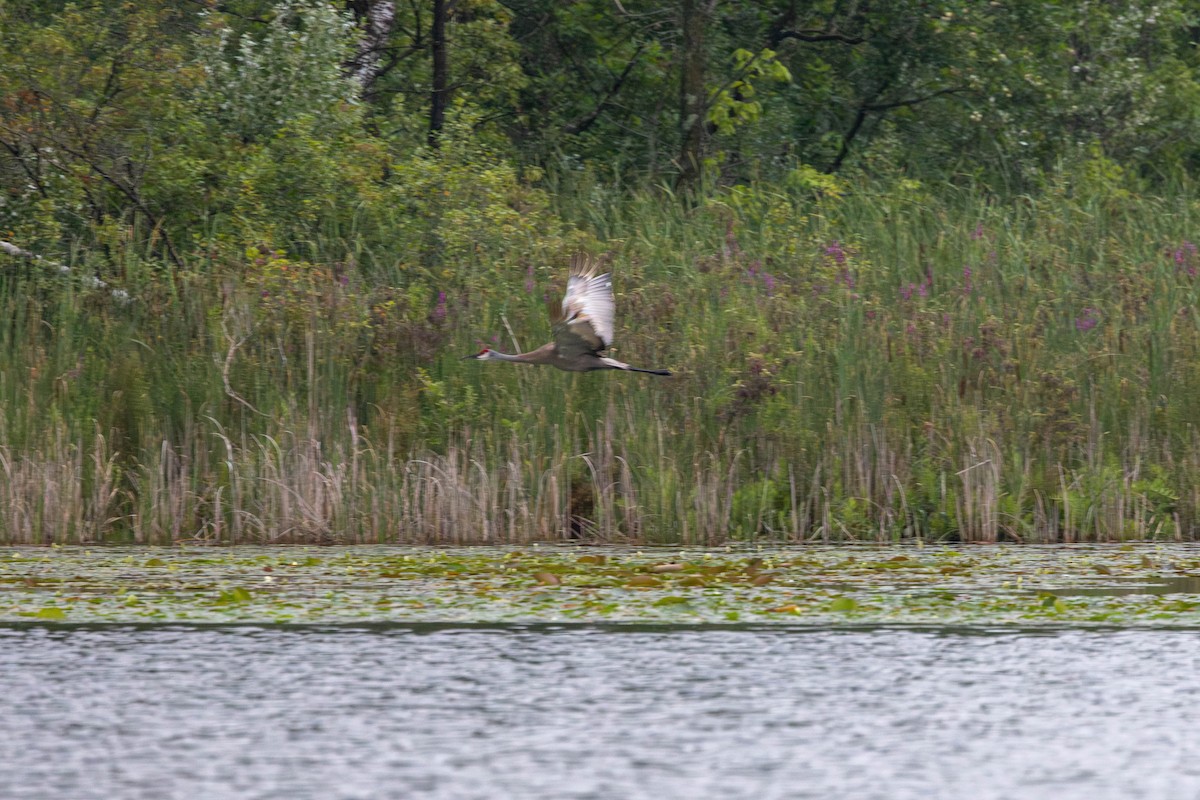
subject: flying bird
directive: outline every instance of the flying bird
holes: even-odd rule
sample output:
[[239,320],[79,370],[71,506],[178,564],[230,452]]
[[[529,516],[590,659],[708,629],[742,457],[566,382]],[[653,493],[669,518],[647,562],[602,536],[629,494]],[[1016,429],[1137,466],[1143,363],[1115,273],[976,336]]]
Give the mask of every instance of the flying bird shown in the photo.
[[601,354],[613,341],[614,298],[610,273],[597,274],[599,264],[587,254],[575,254],[571,260],[567,289],[560,310],[550,308],[554,341],[527,353],[511,355],[485,348],[476,354],[468,355],[464,359],[495,360],[532,364],[546,364],[562,370],[576,372],[613,369],[667,376],[671,374],[668,370],[645,369],[632,366]]

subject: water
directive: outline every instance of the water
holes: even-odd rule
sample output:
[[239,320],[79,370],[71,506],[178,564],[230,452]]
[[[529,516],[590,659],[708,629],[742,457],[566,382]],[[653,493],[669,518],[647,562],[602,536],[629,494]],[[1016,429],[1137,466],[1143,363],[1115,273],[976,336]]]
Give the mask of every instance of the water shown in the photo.
[[1131,597],[1143,595],[1156,596],[1165,596],[1175,594],[1200,594],[1200,577],[1188,575],[1184,576],[1158,577],[1150,579],[1118,579],[1099,586],[1075,586],[1064,588],[1052,588],[1043,591],[1062,597]]
[[585,627],[306,629],[97,626],[90,628],[0,627],[0,798],[18,799],[334,798],[838,798],[1200,798],[1200,739],[1195,733],[1200,631],[1167,630],[985,632],[981,630],[610,629]]

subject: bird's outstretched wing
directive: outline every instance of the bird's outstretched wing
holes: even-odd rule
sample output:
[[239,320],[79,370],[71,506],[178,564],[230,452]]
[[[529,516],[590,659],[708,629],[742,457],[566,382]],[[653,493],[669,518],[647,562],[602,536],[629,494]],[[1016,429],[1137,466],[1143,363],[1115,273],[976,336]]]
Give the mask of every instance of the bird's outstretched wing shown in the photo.
[[601,351],[611,345],[613,334],[614,300],[610,273],[597,274],[600,265],[588,254],[576,254],[571,261],[567,290],[562,302],[561,315],[555,315],[554,334],[556,348],[560,354],[569,357],[574,355]]

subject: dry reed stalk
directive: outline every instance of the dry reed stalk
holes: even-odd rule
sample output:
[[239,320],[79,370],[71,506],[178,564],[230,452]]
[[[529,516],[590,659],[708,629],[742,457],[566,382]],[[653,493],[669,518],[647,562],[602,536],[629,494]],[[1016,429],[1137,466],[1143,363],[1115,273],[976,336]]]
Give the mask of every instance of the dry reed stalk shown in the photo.
[[994,543],[998,540],[999,520],[998,500],[1001,494],[1001,482],[1002,466],[1000,449],[991,439],[980,437],[969,440],[963,468],[956,475],[961,481],[961,491],[958,495],[958,513],[964,541],[984,543]]

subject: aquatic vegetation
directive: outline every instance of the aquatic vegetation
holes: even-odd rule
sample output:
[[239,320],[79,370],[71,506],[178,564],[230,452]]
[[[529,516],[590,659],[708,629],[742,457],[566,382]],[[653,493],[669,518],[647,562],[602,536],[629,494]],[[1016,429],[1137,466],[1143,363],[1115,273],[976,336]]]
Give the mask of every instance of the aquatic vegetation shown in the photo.
[[105,622],[287,623],[492,622],[603,622],[703,624],[981,624],[985,625],[1102,624],[1200,625],[1200,547],[1181,545],[1076,546],[1060,547],[828,547],[682,550],[543,546],[520,548],[241,547],[235,548],[50,548],[0,550],[0,620],[78,623]]
[[[889,184],[864,182],[837,199],[774,193],[768,184],[740,187],[686,211],[645,195],[589,188],[541,199],[534,232],[480,253],[474,266],[388,278],[346,271],[343,244],[328,240],[311,259],[254,247],[185,278],[185,290],[126,307],[99,307],[89,293],[44,292],[35,278],[10,275],[0,285],[0,312],[14,321],[0,336],[0,541],[10,544],[505,544],[570,539],[604,543],[710,545],[732,542],[1070,542],[1193,539],[1200,519],[1200,380],[1194,245],[1188,247],[1195,193],[1127,199],[1118,211],[1094,209],[1065,185],[1009,208],[970,188],[916,201]],[[658,383],[604,381],[605,376],[482,372],[456,359],[482,330],[503,330],[511,344],[546,336],[544,311],[523,284],[550,285],[577,246],[612,253],[627,360],[668,365],[676,375]],[[378,251],[404,253],[404,241]]]

